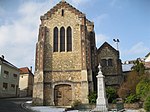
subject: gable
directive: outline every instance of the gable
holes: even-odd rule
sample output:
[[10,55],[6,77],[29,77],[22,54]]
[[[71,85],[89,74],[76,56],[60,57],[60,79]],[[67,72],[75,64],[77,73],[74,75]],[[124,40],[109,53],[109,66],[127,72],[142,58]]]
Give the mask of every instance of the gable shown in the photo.
[[110,51],[112,51],[114,54],[119,56],[119,51],[118,51],[109,44],[106,42],[104,42],[102,46],[101,45],[97,51],[98,54],[100,54],[102,50],[107,49]]
[[70,11],[76,15],[78,15],[80,17],[85,17],[85,14],[84,14],[74,7],[65,1],[63,0],[61,1],[57,4],[55,6],[42,16],[41,15],[41,20],[46,20],[52,17],[52,15],[53,15],[60,9],[68,9],[66,10]]

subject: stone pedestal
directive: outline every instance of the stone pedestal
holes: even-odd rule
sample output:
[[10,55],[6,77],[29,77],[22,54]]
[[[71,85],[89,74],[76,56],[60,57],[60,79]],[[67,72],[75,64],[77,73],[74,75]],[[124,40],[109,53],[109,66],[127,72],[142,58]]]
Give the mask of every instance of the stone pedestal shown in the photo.
[[99,69],[99,71],[97,76],[98,88],[97,92],[98,90],[97,94],[98,98],[97,96],[96,108],[92,111],[101,112],[108,112],[107,106],[108,104],[106,96],[105,87],[104,76],[102,75],[100,63],[98,67]]

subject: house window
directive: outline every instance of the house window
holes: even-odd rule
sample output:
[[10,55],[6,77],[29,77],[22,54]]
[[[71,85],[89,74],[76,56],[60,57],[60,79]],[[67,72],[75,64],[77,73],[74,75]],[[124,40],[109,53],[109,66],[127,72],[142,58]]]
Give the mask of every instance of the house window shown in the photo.
[[113,61],[112,59],[102,59],[101,62],[102,66],[104,67],[108,66],[106,67],[110,67],[113,66],[112,60]]
[[102,67],[108,66],[107,65],[107,60],[106,59],[102,59],[101,61]]
[[3,90],[7,90],[8,88],[8,83],[3,83]]
[[108,59],[108,66],[113,66],[112,61],[112,59]]
[[7,78],[9,77],[9,72],[8,71],[4,71],[4,76],[2,77]]
[[13,74],[13,77],[16,78],[17,78],[17,74]]
[[56,26],[54,29],[53,39],[54,37],[53,41],[54,39],[54,46],[53,49],[54,47],[54,52],[58,52],[58,28]]
[[13,89],[15,89],[15,84],[11,84],[11,89],[15,90]]
[[67,30],[67,51],[72,51],[72,31],[71,27],[68,27]]
[[62,9],[61,16],[64,16],[64,9]]
[[65,28],[63,27],[61,27],[60,32],[60,52],[65,51]]

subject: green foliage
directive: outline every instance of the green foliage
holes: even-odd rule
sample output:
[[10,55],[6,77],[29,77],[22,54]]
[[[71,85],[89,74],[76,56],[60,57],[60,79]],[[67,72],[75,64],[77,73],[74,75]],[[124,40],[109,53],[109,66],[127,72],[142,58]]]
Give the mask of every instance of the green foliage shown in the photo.
[[150,80],[148,79],[144,79],[142,80],[137,84],[136,89],[136,94],[139,95],[140,99],[142,100],[146,99],[147,95],[150,94]]
[[129,73],[128,72],[126,80],[120,87],[117,92],[119,96],[120,97],[124,99],[130,95],[131,94],[136,94],[136,85],[139,83],[140,77],[137,72],[133,71]]
[[141,61],[140,63],[138,59],[137,58],[136,62],[135,62],[133,67],[132,68],[134,71],[139,72],[137,73],[141,75],[144,74],[145,67],[143,63]]
[[139,99],[137,95],[135,94],[131,94],[125,99],[125,103],[134,103],[138,101],[139,101]]
[[116,89],[112,87],[107,87],[106,90],[106,95],[108,99],[108,102],[111,103],[115,103],[116,101],[114,100],[118,97]]
[[145,101],[144,104],[144,109],[147,111],[145,112],[150,112],[150,96],[148,96]]
[[88,95],[89,103],[91,104],[95,104],[96,102],[97,96],[96,92],[92,92]]

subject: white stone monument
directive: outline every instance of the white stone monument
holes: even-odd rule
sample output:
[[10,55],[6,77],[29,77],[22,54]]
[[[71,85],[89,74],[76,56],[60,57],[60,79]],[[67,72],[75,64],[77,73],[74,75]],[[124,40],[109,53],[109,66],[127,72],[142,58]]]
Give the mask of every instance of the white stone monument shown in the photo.
[[106,97],[105,86],[104,77],[101,70],[101,65],[99,64],[98,68],[99,70],[97,77],[96,75],[97,79],[97,82],[98,88],[97,92],[98,90],[97,94],[98,96],[97,95],[96,108],[92,111],[101,112],[108,112],[107,105],[108,107],[108,102]]

